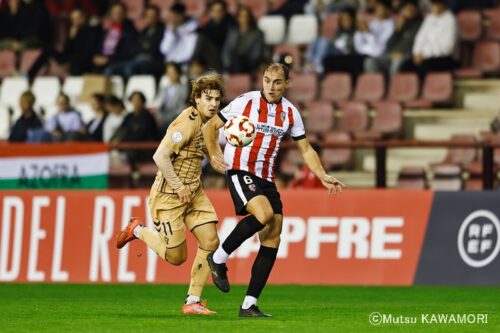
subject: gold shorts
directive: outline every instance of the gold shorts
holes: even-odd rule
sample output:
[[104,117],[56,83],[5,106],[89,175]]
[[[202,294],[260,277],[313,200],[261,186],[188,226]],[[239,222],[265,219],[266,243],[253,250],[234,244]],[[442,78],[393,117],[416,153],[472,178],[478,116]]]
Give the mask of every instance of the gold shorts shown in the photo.
[[157,192],[155,185],[150,192],[149,205],[152,219],[155,225],[156,230],[161,234],[165,241],[168,248],[173,248],[182,244],[186,240],[185,229],[186,226],[190,231],[199,226],[211,222],[217,222],[218,220],[215,210],[213,206],[200,186],[193,195],[191,203],[181,203],[177,194],[173,194]]

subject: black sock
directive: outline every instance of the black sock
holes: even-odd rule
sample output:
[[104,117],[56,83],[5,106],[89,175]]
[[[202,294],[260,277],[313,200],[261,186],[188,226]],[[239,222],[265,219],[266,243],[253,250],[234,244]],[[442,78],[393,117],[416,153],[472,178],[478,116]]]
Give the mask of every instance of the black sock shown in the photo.
[[249,215],[242,219],[233,230],[227,238],[222,245],[222,247],[226,253],[231,254],[235,250],[246,240],[251,237],[257,232],[263,229],[265,225],[259,222],[253,215]]
[[252,269],[252,274],[249,286],[246,295],[251,296],[258,298],[266,284],[268,278],[275,262],[278,250],[278,249],[267,247],[261,245],[257,256],[254,262]]

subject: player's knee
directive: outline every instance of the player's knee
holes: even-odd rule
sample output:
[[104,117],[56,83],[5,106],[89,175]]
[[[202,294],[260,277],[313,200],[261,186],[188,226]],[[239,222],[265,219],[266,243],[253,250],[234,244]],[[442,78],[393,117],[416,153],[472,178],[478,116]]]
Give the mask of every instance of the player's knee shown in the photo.
[[203,249],[209,250],[212,251],[216,250],[219,246],[219,238],[215,236],[216,237],[211,237],[207,239],[200,243],[200,247]]
[[255,216],[259,222],[263,224],[267,224],[273,221],[274,215],[274,214],[272,210],[264,209],[259,211],[258,211]]
[[184,263],[187,259],[187,254],[183,252],[179,252],[169,253],[167,250],[166,259],[169,263],[173,265],[178,266]]

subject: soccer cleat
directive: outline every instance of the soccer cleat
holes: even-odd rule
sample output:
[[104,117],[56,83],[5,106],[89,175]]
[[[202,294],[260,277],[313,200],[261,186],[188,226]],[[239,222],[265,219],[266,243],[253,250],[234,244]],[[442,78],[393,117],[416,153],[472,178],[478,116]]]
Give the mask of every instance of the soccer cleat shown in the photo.
[[128,243],[136,238],[134,234],[134,228],[139,225],[141,225],[140,221],[136,218],[135,217],[131,217],[126,227],[122,230],[120,232],[117,236],[116,241],[117,241],[116,245],[118,249],[120,249]]
[[207,255],[207,260],[209,267],[211,271],[213,281],[217,288],[226,293],[230,291],[230,285],[227,276],[227,267],[225,263],[222,264],[218,264],[213,261],[213,251]]
[[181,310],[183,314],[194,315],[213,315],[217,313],[206,308],[206,300],[203,300],[200,302],[189,304],[184,304]]
[[256,305],[252,305],[249,309],[244,309],[240,307],[239,316],[240,317],[272,317],[272,315],[262,312]]

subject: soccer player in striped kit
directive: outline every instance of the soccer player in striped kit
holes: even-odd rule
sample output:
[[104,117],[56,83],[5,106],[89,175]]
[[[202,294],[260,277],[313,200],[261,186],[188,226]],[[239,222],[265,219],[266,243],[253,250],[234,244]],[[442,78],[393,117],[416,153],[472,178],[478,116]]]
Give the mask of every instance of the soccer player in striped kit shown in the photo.
[[[214,283],[222,292],[228,292],[230,288],[227,276],[226,262],[230,254],[246,240],[258,232],[261,245],[252,268],[252,275],[247,292],[239,313],[239,317],[270,317],[257,307],[257,301],[266,283],[275,261],[280,241],[283,217],[280,196],[273,181],[275,164],[282,138],[288,131],[296,143],[307,166],[313,171],[330,193],[340,193],[345,185],[335,178],[327,174],[322,166],[318,155],[306,138],[303,123],[299,112],[295,106],[283,96],[289,82],[289,70],[284,64],[274,63],[266,68],[263,78],[263,91],[252,91],[244,94],[235,99],[225,108],[218,113],[218,117],[213,117],[202,129],[209,155],[211,164],[217,171],[227,175],[229,187],[237,215],[245,216],[216,251],[207,256]],[[257,133],[253,142],[245,147],[234,147],[226,144],[224,155],[218,143],[218,131],[229,119],[240,115],[247,116],[256,126]]]

